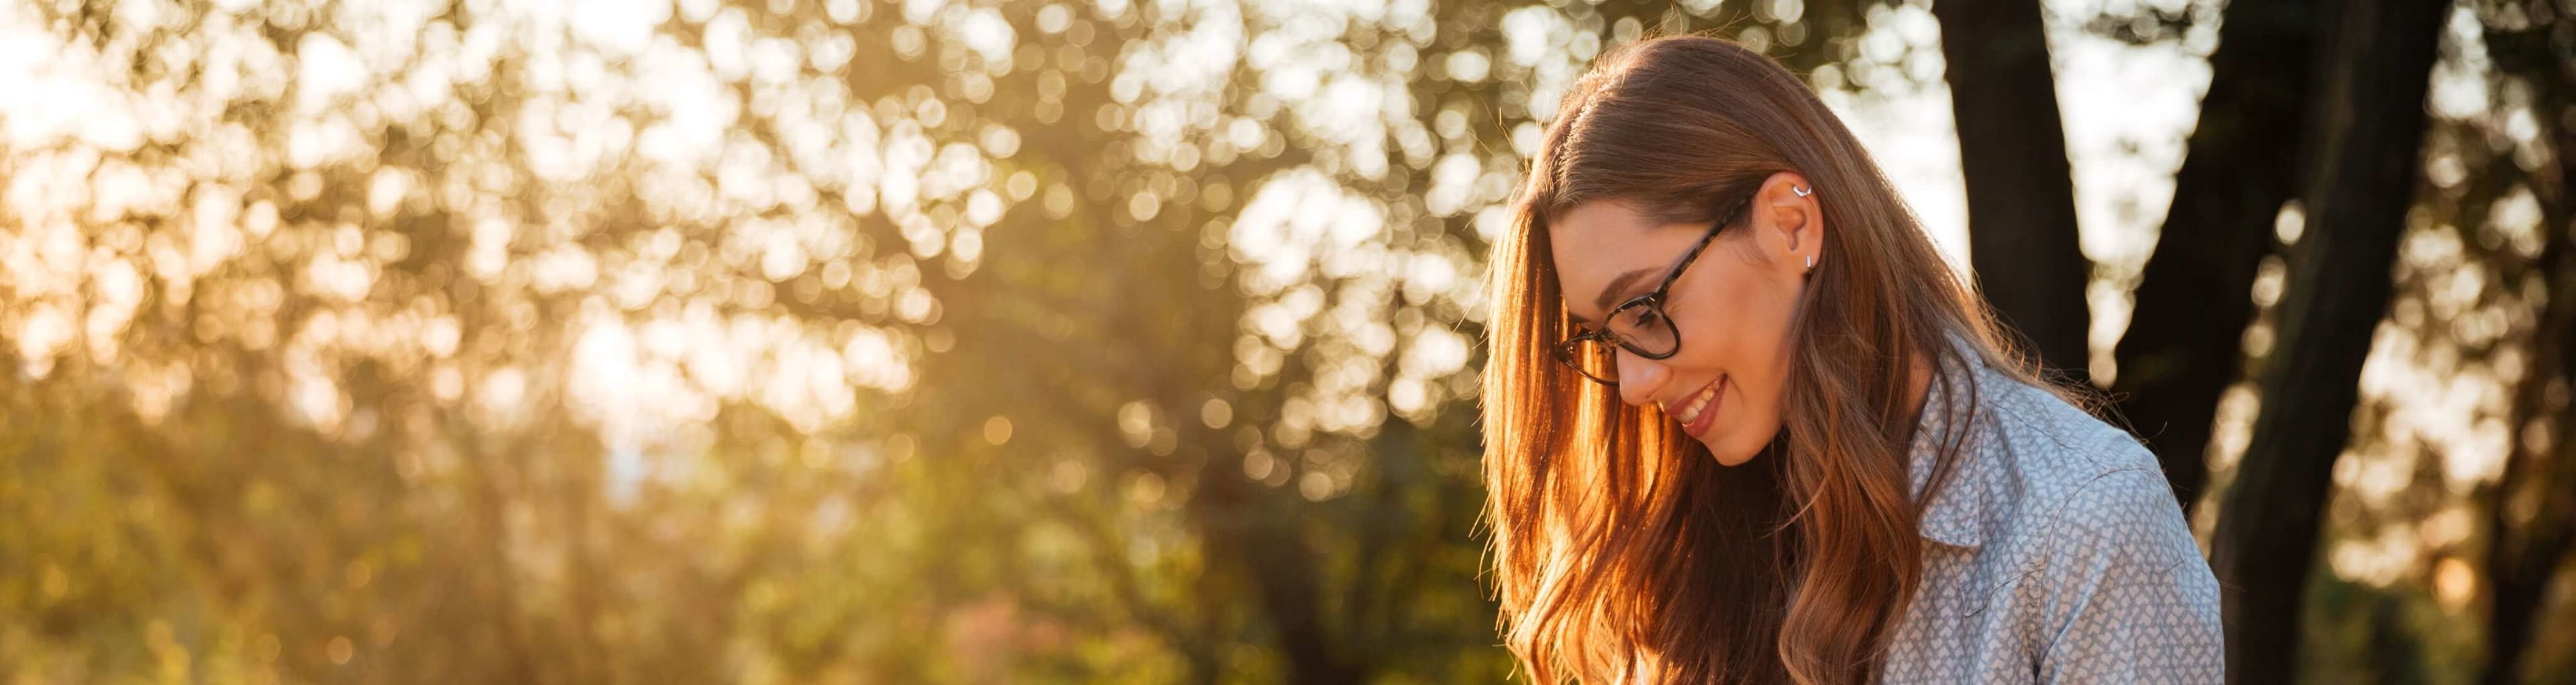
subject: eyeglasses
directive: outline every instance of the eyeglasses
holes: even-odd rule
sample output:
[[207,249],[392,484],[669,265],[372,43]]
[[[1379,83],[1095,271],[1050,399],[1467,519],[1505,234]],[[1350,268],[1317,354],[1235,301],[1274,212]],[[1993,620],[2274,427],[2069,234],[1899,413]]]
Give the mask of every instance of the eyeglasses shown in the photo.
[[1654,291],[1627,300],[1611,310],[1602,329],[1583,332],[1557,344],[1552,352],[1557,359],[1593,381],[1614,386],[1618,383],[1616,349],[1622,349],[1646,359],[1658,360],[1670,358],[1680,351],[1678,330],[1663,310],[1670,288],[1723,229],[1735,221],[1753,199],[1749,196],[1734,205],[1676,262]]

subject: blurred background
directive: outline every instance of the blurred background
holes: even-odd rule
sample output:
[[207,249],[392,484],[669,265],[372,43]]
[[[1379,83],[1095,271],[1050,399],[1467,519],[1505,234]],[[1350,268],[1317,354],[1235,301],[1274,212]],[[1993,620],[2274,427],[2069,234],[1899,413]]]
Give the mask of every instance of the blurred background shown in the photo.
[[2095,384],[2158,453],[2227,587],[2233,683],[2576,683],[2576,581],[2562,579],[2576,535],[2575,340],[2576,3],[2568,0],[1602,0],[1089,0],[1050,2],[827,0],[379,0],[336,2],[20,0],[0,8],[0,675],[8,683],[1459,683],[1513,678],[1482,578],[1476,396],[1483,255],[1556,100],[1591,56],[1645,34],[1699,32],[1745,42],[1802,74],[1870,145],[1953,261],[2071,382]]

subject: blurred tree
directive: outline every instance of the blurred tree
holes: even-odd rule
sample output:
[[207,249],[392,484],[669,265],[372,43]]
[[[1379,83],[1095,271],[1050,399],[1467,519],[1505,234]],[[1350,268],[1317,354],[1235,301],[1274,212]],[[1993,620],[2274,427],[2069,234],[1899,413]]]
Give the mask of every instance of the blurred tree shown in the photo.
[[2264,405],[2216,526],[2212,562],[2221,584],[2228,624],[2228,680],[2234,683],[2289,683],[2295,674],[2303,592],[2314,564],[2335,460],[2344,451],[2359,393],[2357,380],[2370,350],[2371,333],[2389,310],[2392,263],[2408,224],[2421,168],[2427,90],[2448,3],[2358,0],[2333,7],[2320,54],[2314,147],[2309,151],[2303,206],[2316,207],[2316,221],[2295,246],[2279,307],[2280,343],[2261,376]]
[[1932,4],[1942,28],[1941,48],[1952,102],[1967,196],[1971,263],[1982,294],[2001,319],[2029,340],[2038,362],[2076,383],[2088,378],[2088,335],[2091,319],[2085,296],[2092,264],[2079,247],[2072,176],[2038,0],[1955,0]]
[[2509,447],[2504,469],[2486,508],[2486,526],[2493,536],[2486,562],[2486,583],[2491,589],[2488,635],[2489,658],[2480,682],[2498,684],[2521,682],[2519,668],[2546,591],[2576,540],[2576,453],[2562,431],[2576,422],[2565,396],[2571,383],[2576,383],[2576,350],[2569,344],[2576,341],[2576,264],[2571,264],[2567,206],[2563,198],[2552,198],[2549,226],[2557,226],[2539,262],[2547,275],[2547,304],[2529,341],[2533,365],[2514,390],[2514,427],[2525,436]]
[[2547,144],[2547,156],[2499,154],[2490,156],[2491,175],[2506,178],[2525,177],[2544,245],[2529,266],[2500,280],[2539,286],[2534,321],[2519,341],[2531,361],[2512,390],[2507,449],[2500,477],[2484,503],[2484,525],[2490,537],[2483,571],[2488,592],[2487,656],[2478,682],[2499,685],[2521,682],[2547,590],[2576,541],[2576,443],[2565,436],[2576,423],[2576,403],[2569,402],[2570,387],[2576,387],[2576,202],[2569,185],[2576,173],[2576,79],[2576,18],[2543,3],[2508,2],[2476,3],[2487,54],[2504,81],[2527,95],[2536,140]]
[[2162,227],[2136,287],[2130,323],[2114,351],[2116,374],[2107,387],[2122,417],[2156,453],[2187,515],[2205,488],[2211,431],[2225,389],[2242,377],[2245,330],[2256,314],[2250,293],[2262,258],[2274,252],[2273,226],[2297,184],[2301,125],[2307,121],[2318,9],[2314,1],[2227,2],[2210,62],[2211,76]]

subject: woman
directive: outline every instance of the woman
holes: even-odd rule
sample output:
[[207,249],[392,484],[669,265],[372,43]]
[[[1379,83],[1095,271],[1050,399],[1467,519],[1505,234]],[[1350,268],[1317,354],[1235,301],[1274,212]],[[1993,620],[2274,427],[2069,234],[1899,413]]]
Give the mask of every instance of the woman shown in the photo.
[[1721,39],[1664,36],[1602,55],[1562,100],[1492,258],[1493,302],[1484,403],[1489,523],[1506,643],[1536,682],[1649,683],[2219,683],[2223,667],[2217,586],[2152,455],[2126,433],[2088,415],[2011,353],[1979,299],[1953,274],[1857,140],[1797,78],[1766,57]]

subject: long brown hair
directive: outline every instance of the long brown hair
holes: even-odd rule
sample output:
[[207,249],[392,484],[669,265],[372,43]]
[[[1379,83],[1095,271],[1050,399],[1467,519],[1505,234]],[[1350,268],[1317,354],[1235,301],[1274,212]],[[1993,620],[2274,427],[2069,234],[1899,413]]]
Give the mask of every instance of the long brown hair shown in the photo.
[[[1492,299],[1483,405],[1490,546],[1506,644],[1537,682],[1855,684],[1869,680],[1892,627],[1914,592],[1923,554],[1906,459],[1916,421],[1908,390],[1916,359],[1956,369],[1973,354],[2018,380],[2034,379],[1967,283],[1954,274],[1858,141],[1798,78],[1766,56],[1719,38],[1669,35],[1629,44],[1601,56],[1564,97],[1516,201],[1512,228],[1495,243],[1490,264]],[[1713,222],[1722,206],[1784,170],[1803,174],[1814,187],[1828,231],[1792,328],[1781,430],[1762,455],[1743,467],[1723,467],[1661,414],[1621,404],[1613,389],[1585,381],[1550,357],[1548,346],[1572,333],[1550,262],[1550,221],[1580,203],[1617,197],[1667,221]],[[1955,460],[1963,434],[1942,436],[1936,488]],[[1946,386],[1975,374],[1935,373],[1945,396],[1976,397]]]

